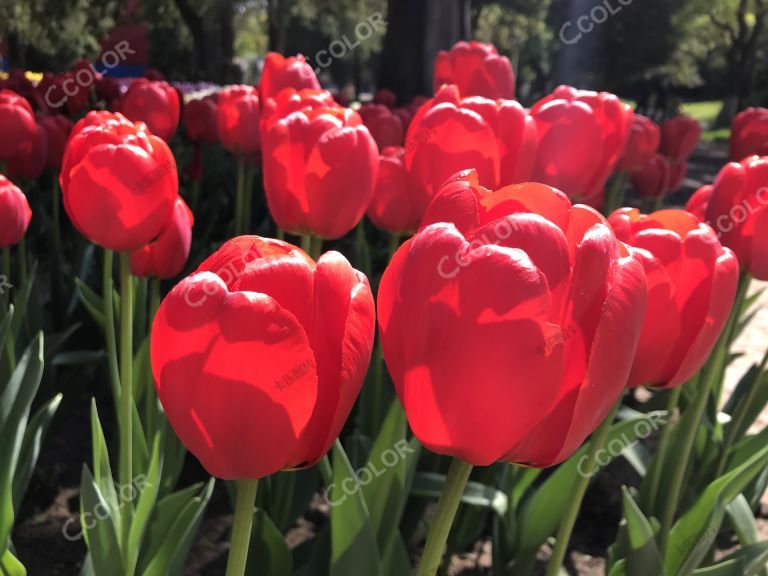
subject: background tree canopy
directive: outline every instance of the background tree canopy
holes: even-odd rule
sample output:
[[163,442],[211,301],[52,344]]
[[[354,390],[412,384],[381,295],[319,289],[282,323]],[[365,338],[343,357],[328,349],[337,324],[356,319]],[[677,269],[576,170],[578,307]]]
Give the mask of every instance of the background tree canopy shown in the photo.
[[[177,0],[0,0],[0,34],[12,64],[35,70],[64,69],[81,57],[95,58],[99,52],[99,39],[118,23],[133,19],[146,23],[151,46],[151,64],[172,79],[202,79],[220,82],[257,81],[257,63],[269,48],[286,53],[303,52],[314,65],[320,51],[345,45],[344,54],[322,69],[322,80],[341,89],[368,90],[380,85],[390,87],[402,98],[429,91],[431,62],[437,50],[448,47],[458,39],[472,37],[493,43],[511,59],[517,72],[520,98],[527,103],[561,82],[610,90],[627,97],[641,98],[648,86],[661,87],[684,99],[723,99],[727,116],[749,104],[767,103],[768,91],[768,0]],[[388,30],[361,40],[356,36],[357,26],[378,12],[388,22]]]

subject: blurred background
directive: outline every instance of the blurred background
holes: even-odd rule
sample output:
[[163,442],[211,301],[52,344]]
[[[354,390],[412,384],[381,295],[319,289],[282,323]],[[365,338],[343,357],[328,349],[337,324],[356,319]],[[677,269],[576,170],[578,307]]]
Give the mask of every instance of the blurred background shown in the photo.
[[286,54],[303,53],[316,69],[324,85],[350,97],[362,99],[377,88],[390,88],[403,103],[418,94],[430,94],[435,53],[461,39],[473,38],[494,43],[512,62],[516,72],[519,100],[528,105],[560,83],[614,92],[643,106],[677,107],[685,101],[685,111],[705,123],[710,138],[717,138],[717,128],[727,126],[737,110],[768,102],[768,0],[220,0],[0,0],[0,54],[3,70],[64,71],[84,57],[98,65],[101,56],[122,41],[127,41],[132,52],[107,74],[139,77],[154,68],[170,81],[203,81],[221,84],[237,82],[256,83],[262,58],[269,49]]

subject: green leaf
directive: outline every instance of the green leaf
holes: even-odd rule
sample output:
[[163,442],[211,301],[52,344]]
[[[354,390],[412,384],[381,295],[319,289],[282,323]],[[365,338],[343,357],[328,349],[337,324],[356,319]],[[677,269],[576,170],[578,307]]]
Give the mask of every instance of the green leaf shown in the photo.
[[742,546],[759,542],[760,537],[757,525],[751,508],[743,494],[739,494],[735,499],[726,506],[726,514]]
[[183,573],[183,566],[205,510],[212,494],[214,485],[213,477],[207,484],[201,495],[193,498],[184,506],[174,520],[168,531],[159,536],[148,535],[148,542],[157,536],[162,542],[157,552],[148,563],[147,568],[142,572],[143,576],[177,576]]
[[120,505],[112,473],[108,449],[96,406],[95,399],[91,399],[91,419],[93,476],[100,493],[110,510],[110,515],[116,520],[115,525],[119,540],[121,533],[121,524],[120,520],[121,514]]
[[362,494],[359,481],[338,439],[333,448],[333,484],[327,489],[326,496],[331,506],[331,555],[330,576],[357,576],[362,573],[368,576],[381,576],[379,549],[367,506]]
[[26,282],[22,285],[16,293],[14,305],[15,311],[11,324],[11,330],[14,340],[18,340],[18,336],[26,316],[30,297],[35,280],[37,264],[33,263]]
[[[494,487],[477,482],[469,481],[460,502],[468,505],[492,510],[502,516],[507,512],[508,496]],[[416,496],[438,499],[446,479],[445,475],[436,473],[418,472],[415,477],[413,485],[412,494]]]
[[377,536],[377,540],[380,551],[389,547],[389,540],[397,535],[398,528],[407,502],[420,449],[417,442],[409,444],[406,438],[407,424],[405,414],[398,399],[392,403],[379,433],[370,452],[369,459],[363,471],[357,472],[360,476],[364,474],[371,477],[371,481],[362,486],[362,492],[370,513],[371,524]]
[[263,509],[257,509],[254,514],[254,518],[245,574],[249,576],[291,576],[293,568],[293,558],[282,534]]
[[64,352],[54,355],[51,364],[56,367],[65,366],[78,365],[99,362],[105,358],[105,352],[102,350],[87,351],[89,350],[80,350],[76,351],[70,351]]
[[[0,362],[2,362],[3,355],[5,352],[5,348],[9,331],[14,313],[14,309],[13,305],[10,305],[5,316],[0,324]],[[2,383],[0,383],[0,391],[2,391]]]
[[384,551],[382,561],[382,574],[389,575],[406,575],[412,572],[408,550],[402,538],[398,532],[394,537],[390,539],[388,547]]
[[174,523],[188,504],[194,500],[200,493],[203,487],[203,483],[197,483],[177,492],[168,495],[160,500],[154,508],[144,540],[145,544],[141,549],[137,573],[142,574],[150,560],[156,556],[172,527]]
[[0,558],[0,576],[27,576],[27,572],[25,568],[9,549],[6,549]]
[[46,362],[54,356],[59,348],[82,326],[82,322],[76,322],[66,329],[60,332],[46,335],[46,350],[45,354]]
[[684,576],[693,572],[707,553],[719,530],[725,512],[725,508],[764,467],[768,461],[768,444],[746,462],[713,482],[708,486],[692,508],[685,513],[672,528],[665,559],[665,567],[668,573],[678,576]]
[[627,489],[623,486],[623,506],[627,529],[627,543],[625,571],[628,576],[645,576],[649,574],[664,576],[664,569],[661,554],[656,544],[654,531],[649,521],[642,512]]
[[[542,483],[531,497],[525,502],[519,515],[519,524],[517,552],[519,558],[535,556],[542,544],[555,533],[570,500],[576,481],[589,449],[589,442],[586,442],[572,457],[562,464]],[[605,444],[605,454],[598,460],[602,467],[606,465],[621,453],[623,449],[662,426],[666,421],[667,415],[665,411],[649,412],[643,416],[619,422],[610,429]]]
[[[160,480],[162,473],[163,461],[160,449],[160,438],[156,437],[153,447],[152,455],[146,476],[137,476],[132,488],[140,491],[138,497],[133,499],[137,502],[129,533],[128,552],[126,556],[132,574],[138,561],[139,553],[149,522],[151,514],[156,502],[160,486]],[[143,486],[139,487],[137,480],[142,480]]]
[[89,549],[94,571],[98,574],[114,574],[116,567],[123,567],[120,547],[119,549],[117,528],[120,520],[112,515],[111,510],[101,493],[88,467],[84,465],[81,480],[81,522],[83,533]]
[[145,338],[134,357],[132,373],[133,379],[133,395],[135,403],[139,403],[145,392],[146,387],[149,383],[149,372],[150,368],[149,355],[149,338]]
[[27,488],[38,459],[43,442],[51,422],[57,411],[62,399],[62,394],[58,394],[40,407],[28,423],[24,436],[13,481],[13,493],[14,509],[18,512],[19,505]]
[[698,569],[692,573],[696,576],[756,576],[766,569],[765,567],[768,562],[768,542],[761,542],[744,546],[715,565]]
[[9,539],[14,520],[13,491],[13,480],[24,437],[31,404],[37,392],[43,372],[43,336],[40,332],[24,353],[0,397],[0,547],[4,547]]
[[78,297],[95,322],[103,329],[105,325],[105,320],[103,299],[77,276],[74,279],[77,290]]

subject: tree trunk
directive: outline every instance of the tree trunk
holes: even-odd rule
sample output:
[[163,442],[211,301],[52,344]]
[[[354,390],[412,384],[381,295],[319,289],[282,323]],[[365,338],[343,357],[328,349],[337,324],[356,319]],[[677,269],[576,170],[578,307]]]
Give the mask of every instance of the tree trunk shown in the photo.
[[387,88],[396,93],[401,104],[407,102],[418,94],[432,94],[432,72],[435,58],[439,50],[448,48],[457,41],[468,37],[470,24],[469,0],[388,0],[387,31],[383,46],[379,76],[379,88]]
[[209,51],[207,45],[207,40],[203,24],[203,20],[190,5],[188,0],[175,0],[175,3],[192,37],[196,66],[199,76],[205,78],[211,78],[212,68],[210,64]]

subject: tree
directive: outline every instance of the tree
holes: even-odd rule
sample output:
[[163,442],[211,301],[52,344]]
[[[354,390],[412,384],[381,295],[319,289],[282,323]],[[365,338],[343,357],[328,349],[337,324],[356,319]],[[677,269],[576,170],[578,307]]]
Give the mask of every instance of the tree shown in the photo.
[[470,0],[388,0],[387,31],[381,56],[378,87],[387,88],[395,92],[401,102],[409,100],[418,94],[432,94],[432,72],[435,58],[439,50],[448,48],[457,41],[470,38]]
[[708,14],[714,26],[722,32],[727,44],[726,58],[728,79],[722,110],[718,119],[718,125],[729,125],[736,113],[747,106],[753,88],[757,58],[760,42],[768,25],[768,0],[736,0],[728,2],[720,2]]

